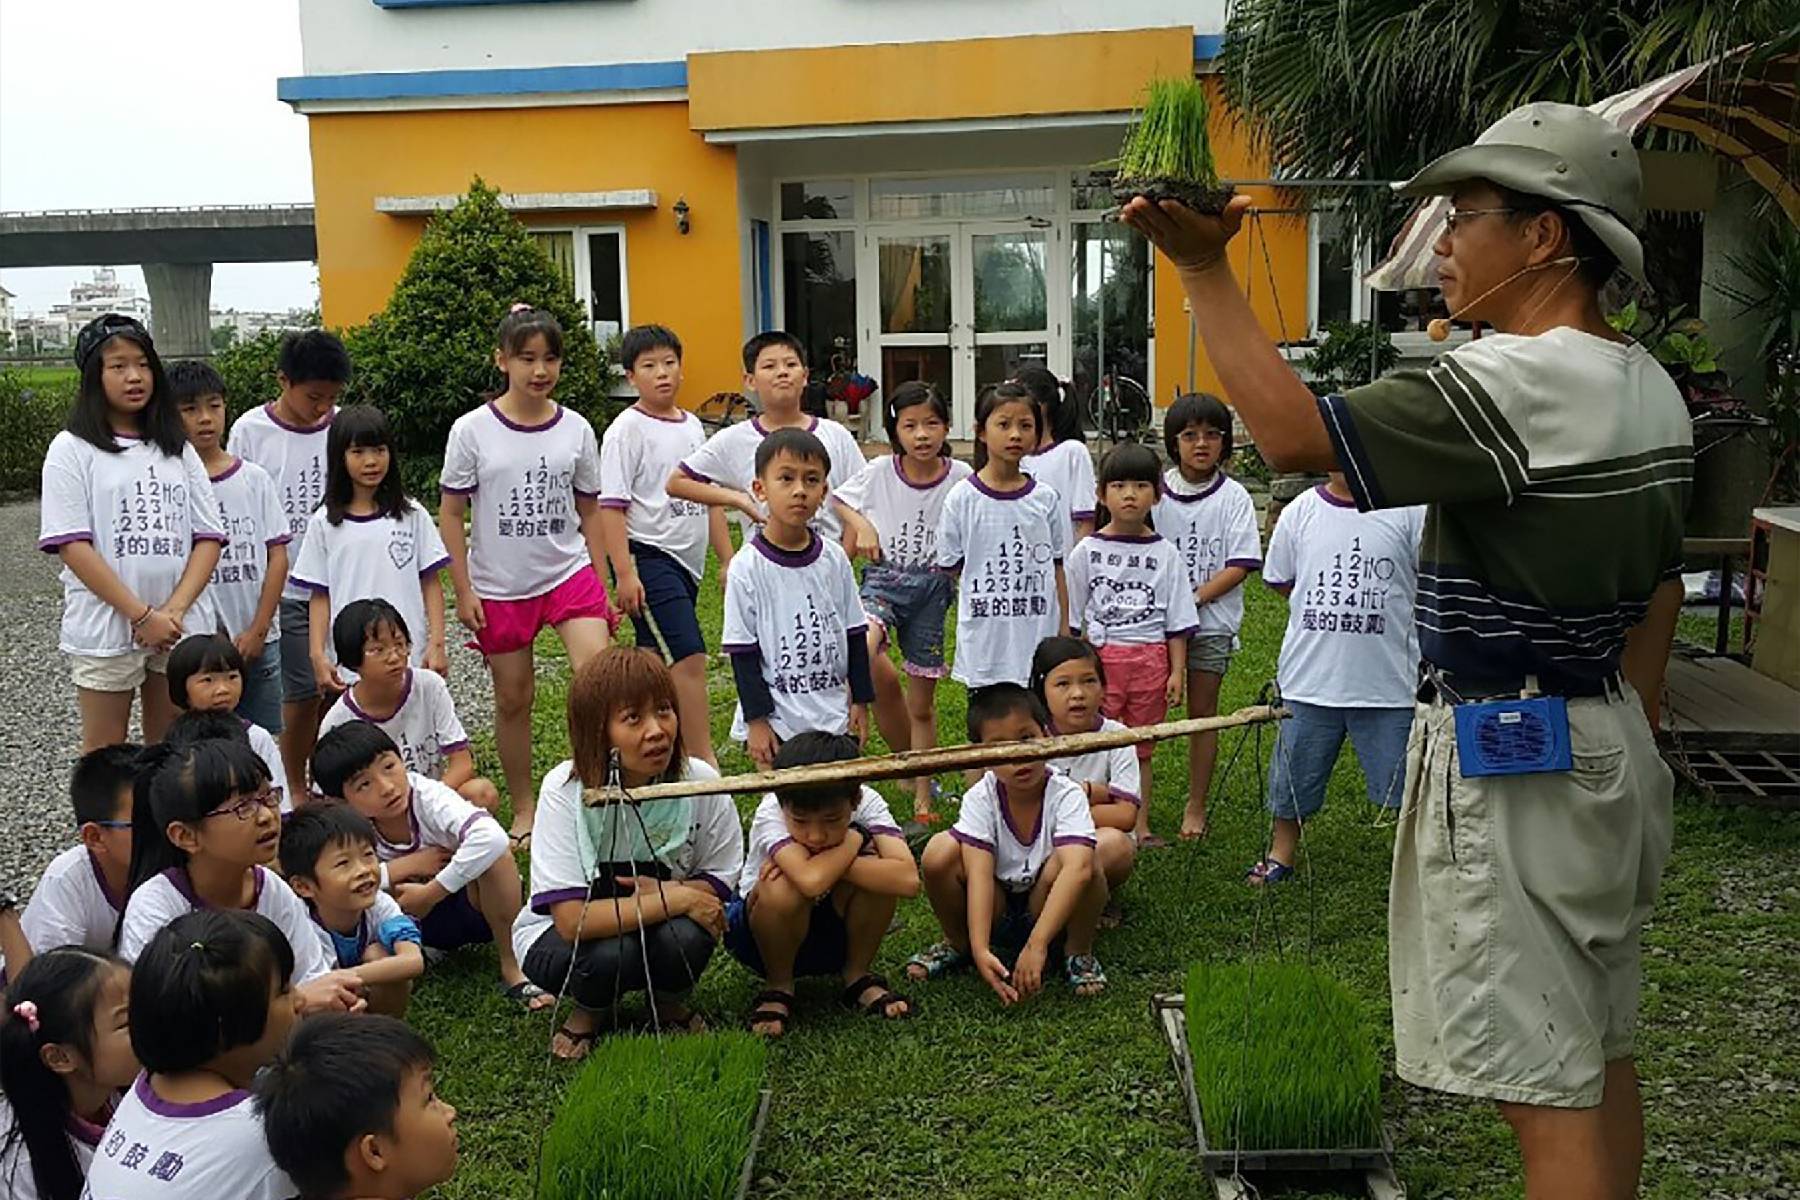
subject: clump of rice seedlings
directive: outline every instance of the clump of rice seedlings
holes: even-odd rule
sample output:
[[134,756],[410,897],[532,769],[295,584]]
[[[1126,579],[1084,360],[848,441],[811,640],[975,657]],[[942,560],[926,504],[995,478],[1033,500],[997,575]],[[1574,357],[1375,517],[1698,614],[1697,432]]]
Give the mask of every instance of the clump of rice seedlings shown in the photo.
[[1233,195],[1232,188],[1220,186],[1211,150],[1209,134],[1210,105],[1202,82],[1191,77],[1151,81],[1144,107],[1137,115],[1120,150],[1113,192],[1120,205],[1141,194],[1151,200],[1174,199],[1199,212],[1219,214]]
[[1318,969],[1301,963],[1258,961],[1253,963],[1197,964],[1190,969],[1185,995],[1187,1035],[1208,1146],[1212,1151],[1372,1149],[1381,1145],[1380,1089],[1381,1069],[1372,1038],[1354,998],[1343,985]]
[[743,1031],[657,1040],[644,1036],[619,1036],[599,1040],[569,1088],[543,1142],[539,1200],[729,1200],[736,1195],[764,1080],[766,1049],[763,1040]]

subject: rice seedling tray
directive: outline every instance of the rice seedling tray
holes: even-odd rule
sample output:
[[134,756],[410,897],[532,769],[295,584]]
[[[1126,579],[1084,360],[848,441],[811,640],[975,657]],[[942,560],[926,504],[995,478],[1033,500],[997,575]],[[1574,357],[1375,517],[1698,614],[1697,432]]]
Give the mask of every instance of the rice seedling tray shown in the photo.
[[1187,1108],[1201,1162],[1220,1200],[1256,1195],[1243,1180],[1245,1175],[1292,1174],[1354,1176],[1373,1200],[1404,1200],[1405,1192],[1392,1170],[1392,1143],[1384,1127],[1376,1144],[1353,1147],[1313,1148],[1235,1149],[1208,1138],[1205,1114],[1196,1085],[1193,1059],[1188,1037],[1186,1001],[1184,993],[1160,993],[1152,996],[1151,1012],[1168,1045]]

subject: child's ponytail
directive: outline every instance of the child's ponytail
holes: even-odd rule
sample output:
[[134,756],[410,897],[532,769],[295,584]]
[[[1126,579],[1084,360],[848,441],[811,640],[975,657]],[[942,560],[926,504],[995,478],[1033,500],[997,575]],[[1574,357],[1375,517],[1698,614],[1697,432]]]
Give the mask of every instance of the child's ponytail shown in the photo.
[[1062,381],[1052,372],[1041,366],[1024,366],[1014,372],[1013,381],[1023,385],[1029,390],[1039,411],[1041,424],[1040,435],[1047,429],[1055,442],[1070,441],[1082,442],[1083,438],[1079,406],[1075,400],[1072,386]]
[[111,970],[124,968],[118,960],[74,945],[49,950],[35,956],[6,990],[0,1016],[0,1088],[11,1110],[12,1125],[0,1134],[0,1162],[10,1163],[11,1176],[0,1181],[9,1196],[25,1191],[15,1178],[19,1172],[28,1172],[40,1200],[78,1200],[85,1174],[68,1140],[73,1101],[65,1079],[44,1062],[43,1047],[54,1044],[69,1045],[88,1061],[92,1056],[96,1008],[101,986]]

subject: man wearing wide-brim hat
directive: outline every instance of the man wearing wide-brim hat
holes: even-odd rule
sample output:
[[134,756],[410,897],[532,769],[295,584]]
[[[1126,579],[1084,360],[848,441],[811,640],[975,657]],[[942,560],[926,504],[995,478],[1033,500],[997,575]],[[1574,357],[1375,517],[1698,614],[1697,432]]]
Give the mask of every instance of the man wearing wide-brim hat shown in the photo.
[[[1535,103],[1507,115],[1468,146],[1438,159],[1397,190],[1405,196],[1450,195],[1454,206],[1436,246],[1445,298],[1454,315],[1493,331],[1443,354],[1429,369],[1402,371],[1344,394],[1315,399],[1258,325],[1224,257],[1250,201],[1239,196],[1220,218],[1137,198],[1123,212],[1177,267],[1211,363],[1265,458],[1282,471],[1343,471],[1361,509],[1427,504],[1416,618],[1423,661],[1390,887],[1390,971],[1398,1074],[1421,1086],[1497,1100],[1520,1140],[1529,1197],[1623,1198],[1635,1193],[1644,1145],[1632,1046],[1640,981],[1639,939],[1670,847],[1672,779],[1654,747],[1650,718],[1679,607],[1682,523],[1693,468],[1691,430],[1679,392],[1654,358],[1606,324],[1598,293],[1616,270],[1643,281],[1641,170],[1627,134],[1583,108]],[[1569,768],[1494,775],[1491,759],[1458,755],[1458,717],[1503,739],[1519,731],[1496,720],[1532,693],[1560,699],[1530,711],[1540,734],[1566,709]]]

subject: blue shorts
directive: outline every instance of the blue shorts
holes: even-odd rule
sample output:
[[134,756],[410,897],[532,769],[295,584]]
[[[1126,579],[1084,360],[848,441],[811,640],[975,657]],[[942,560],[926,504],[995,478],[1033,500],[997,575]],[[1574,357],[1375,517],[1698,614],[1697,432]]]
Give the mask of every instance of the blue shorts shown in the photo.
[[861,599],[867,616],[882,627],[887,637],[899,645],[907,674],[928,678],[940,678],[947,674],[945,663],[945,628],[948,611],[954,597],[953,577],[935,570],[893,567],[873,562],[866,567],[861,586]]
[[317,699],[320,693],[312,671],[310,653],[310,600],[285,598],[279,602],[278,615],[282,698],[284,702],[293,703]]
[[658,630],[670,664],[678,663],[691,656],[704,653],[706,648],[696,613],[698,583],[679,561],[664,551],[632,540],[628,546],[644,590],[649,619],[641,614],[631,616],[637,646],[656,649]]
[[266,643],[261,654],[256,660],[246,663],[242,681],[241,698],[235,710],[238,716],[260,726],[272,734],[279,734],[283,728],[282,707],[284,689],[281,638]]
[[[1029,940],[1037,918],[1030,907],[1031,891],[1012,892],[1000,887],[996,880],[996,895],[1000,905],[990,937],[990,949],[1005,962],[1011,963]],[[1052,940],[1047,959],[1051,964],[1062,960],[1066,929]]]
[[1368,799],[1384,808],[1397,809],[1401,803],[1407,746],[1413,717],[1413,708],[1340,708],[1320,706],[1288,699],[1283,702],[1294,712],[1291,719],[1279,722],[1269,770],[1269,808],[1277,818],[1300,821],[1315,814],[1323,805],[1326,787],[1346,736],[1350,739],[1365,777]]
[[418,924],[424,946],[441,950],[454,950],[464,946],[491,942],[493,937],[491,928],[483,914],[472,904],[466,889],[452,894],[434,907]]
[[[794,969],[795,977],[841,976],[847,961],[847,928],[829,893],[814,906],[807,933],[797,952]],[[766,968],[749,924],[747,897],[734,897],[727,905],[727,926],[724,943],[731,954],[750,971],[759,976],[766,976]]]

